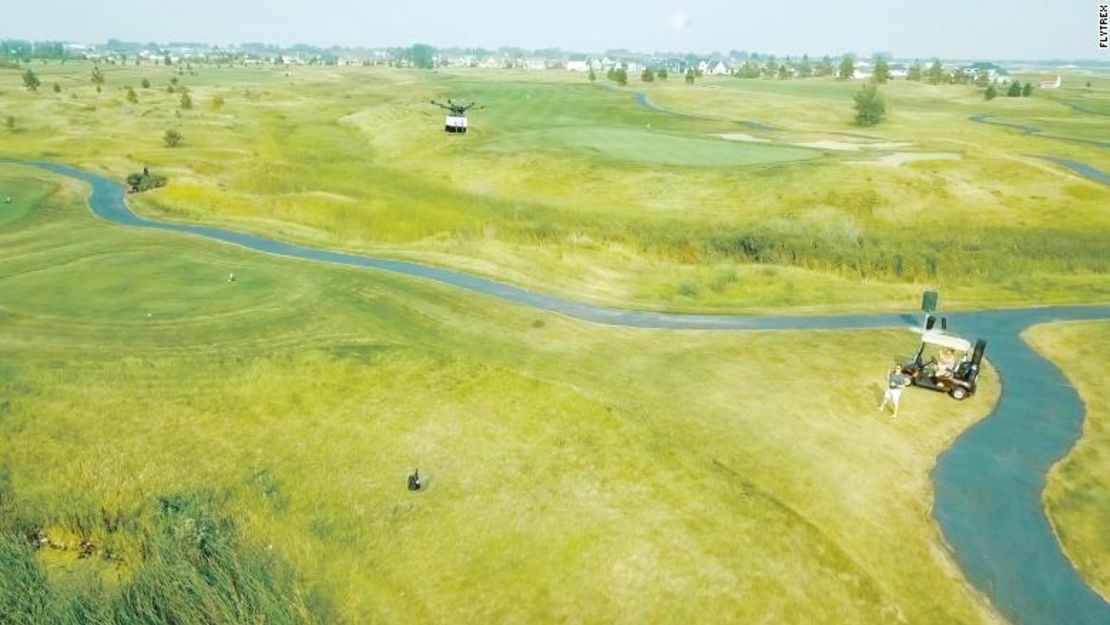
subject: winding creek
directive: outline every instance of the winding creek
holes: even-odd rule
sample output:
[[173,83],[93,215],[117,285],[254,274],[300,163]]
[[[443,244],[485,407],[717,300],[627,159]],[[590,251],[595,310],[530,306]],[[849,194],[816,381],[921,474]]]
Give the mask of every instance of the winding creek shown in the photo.
[[[971,582],[1012,622],[1029,625],[1104,625],[1110,622],[1110,605],[1087,585],[1063,553],[1048,521],[1041,498],[1048,469],[1066,454],[1081,436],[1084,412],[1081,400],[1058,368],[1031,349],[1019,336],[1029,326],[1054,320],[1110,319],[1110,304],[954,313],[947,316],[962,333],[989,340],[988,356],[1000,375],[1005,392],[991,414],[961,435],[939,459],[933,473],[936,495],[933,513],[955,557]],[[123,186],[112,179],[61,164],[0,159],[0,163],[35,167],[82,181],[91,186],[90,207],[96,216],[118,224],[206,237],[270,254],[327,263],[389,271],[450,285],[473,293],[596,323],[647,328],[739,330],[840,329],[908,327],[919,322],[916,314],[865,314],[818,316],[780,316],[690,315],[615,309],[564,299],[460,272],[408,262],[318,249],[208,226],[157,221],[135,215],[127,206]]]

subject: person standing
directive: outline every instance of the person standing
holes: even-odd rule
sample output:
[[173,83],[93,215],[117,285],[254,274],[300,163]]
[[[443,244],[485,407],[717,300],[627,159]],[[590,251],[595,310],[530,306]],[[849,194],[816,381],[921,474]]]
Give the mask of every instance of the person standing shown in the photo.
[[888,404],[892,406],[892,415],[895,419],[898,415],[900,400],[903,389],[911,383],[910,377],[903,372],[901,365],[896,364],[893,369],[889,372],[888,377],[887,387],[884,393],[883,400],[879,407],[880,411],[884,410]]

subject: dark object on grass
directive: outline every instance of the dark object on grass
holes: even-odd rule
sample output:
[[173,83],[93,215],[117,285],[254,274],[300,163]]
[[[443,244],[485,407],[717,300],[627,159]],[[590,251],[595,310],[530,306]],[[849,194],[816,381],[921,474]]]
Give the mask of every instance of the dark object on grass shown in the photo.
[[141,192],[160,187],[165,186],[167,180],[165,176],[150,173],[148,168],[144,167],[143,172],[129,175],[126,180],[129,192],[134,193]]
[[414,469],[414,472],[408,476],[408,490],[413,491],[418,491],[422,489],[422,484],[421,479],[419,475],[418,469]]

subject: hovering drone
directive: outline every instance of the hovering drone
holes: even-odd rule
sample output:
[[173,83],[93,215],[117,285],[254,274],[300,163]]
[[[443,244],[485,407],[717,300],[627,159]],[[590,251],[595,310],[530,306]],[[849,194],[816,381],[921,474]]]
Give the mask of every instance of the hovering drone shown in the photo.
[[[468,123],[467,112],[478,105],[474,102],[466,103],[460,103],[449,99],[444,103],[433,100],[430,103],[449,112],[445,119],[445,131],[449,133],[466,133],[468,128]],[[483,108],[479,106],[479,111]]]

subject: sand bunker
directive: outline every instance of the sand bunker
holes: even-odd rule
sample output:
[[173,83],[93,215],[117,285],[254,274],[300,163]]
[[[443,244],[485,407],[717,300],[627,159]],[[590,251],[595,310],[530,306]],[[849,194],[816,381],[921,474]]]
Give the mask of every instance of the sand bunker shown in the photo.
[[882,156],[874,160],[860,161],[852,161],[852,162],[864,164],[872,164],[896,167],[906,163],[920,161],[943,160],[959,160],[963,157],[959,153],[939,152],[898,152]]
[[756,137],[752,135],[744,133],[737,133],[725,133],[716,135],[717,137],[728,140],[733,141],[758,142],[768,142],[771,140],[764,138]]
[[825,150],[850,151],[854,151],[880,149],[895,149],[908,147],[912,144],[904,142],[879,142],[859,143],[831,140],[822,140],[820,141],[805,142],[794,144],[799,146]]

